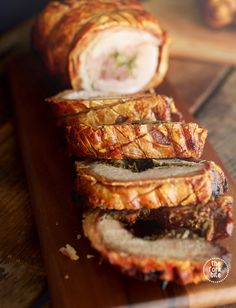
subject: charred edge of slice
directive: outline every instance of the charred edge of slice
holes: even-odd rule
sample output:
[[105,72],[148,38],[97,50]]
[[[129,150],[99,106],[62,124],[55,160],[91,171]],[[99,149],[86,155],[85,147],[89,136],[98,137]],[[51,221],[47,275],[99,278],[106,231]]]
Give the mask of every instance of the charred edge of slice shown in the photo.
[[91,242],[92,246],[101,253],[103,257],[109,261],[113,265],[119,267],[121,271],[131,276],[135,276],[139,273],[143,274],[146,278],[157,274],[160,280],[173,281],[181,284],[198,283],[207,279],[203,273],[203,266],[206,261],[213,257],[219,257],[229,262],[229,253],[222,247],[218,245],[210,243],[199,238],[191,239],[162,238],[153,240],[146,240],[142,238],[135,237],[131,232],[126,229],[123,224],[111,217],[108,213],[103,214],[98,210],[94,210],[86,213],[84,217],[83,224],[84,232]]
[[180,228],[187,229],[185,236],[187,236],[189,232],[187,231],[193,232],[209,241],[221,240],[230,236],[233,230],[233,216],[232,207],[233,199],[229,196],[223,196],[209,201],[206,205],[199,204],[195,206],[187,206],[165,207],[158,209],[127,210],[120,211],[116,210],[111,210],[109,213],[113,218],[127,223],[132,226],[137,222],[142,224],[144,222],[148,222],[150,229],[159,230],[163,229],[170,230],[175,230]]
[[180,205],[183,206],[193,206],[199,204],[205,204],[214,196],[221,194],[225,192],[224,188],[225,178],[223,171],[213,162],[201,161],[195,161],[175,159],[140,159],[138,160],[92,161],[88,160],[82,161],[76,161],[75,166],[76,171],[75,190],[78,194],[85,196],[87,201],[90,206],[108,209],[125,210],[123,209],[134,210],[144,208],[159,208],[165,206],[171,207]]

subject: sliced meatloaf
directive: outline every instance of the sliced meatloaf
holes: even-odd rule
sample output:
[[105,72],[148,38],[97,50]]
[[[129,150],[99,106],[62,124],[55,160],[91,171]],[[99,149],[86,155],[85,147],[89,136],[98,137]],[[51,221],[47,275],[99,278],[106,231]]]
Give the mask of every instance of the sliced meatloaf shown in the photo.
[[75,162],[76,172],[75,189],[77,193],[86,196],[88,202],[90,206],[108,209],[116,209],[121,210],[126,209],[155,208],[159,208],[163,206],[194,205],[207,203],[212,197],[217,196],[226,191],[227,185],[223,171],[213,162],[201,161],[199,162],[176,159],[145,159],[141,160],[101,161],[92,161],[88,160]]
[[141,272],[146,277],[151,276],[155,273],[159,279],[169,281],[174,281],[181,284],[196,283],[206,280],[203,271],[204,263],[212,257],[218,257],[228,261],[228,254],[225,249],[215,244],[210,243],[201,238],[187,239],[163,237],[152,240],[135,236],[130,230],[127,230],[121,222],[115,219],[108,213],[101,214],[101,211],[94,210],[87,213],[83,221],[84,232],[91,242],[92,246],[101,253],[104,258],[108,260],[111,264],[119,267],[121,271],[129,275],[134,276]]
[[79,157],[84,157],[106,159],[141,158],[199,158],[202,154],[207,134],[207,130],[200,127],[195,123],[165,122],[146,122],[140,121],[136,123],[97,126],[93,127],[82,124],[67,125],[66,130],[66,136],[68,143],[68,149],[70,154]]

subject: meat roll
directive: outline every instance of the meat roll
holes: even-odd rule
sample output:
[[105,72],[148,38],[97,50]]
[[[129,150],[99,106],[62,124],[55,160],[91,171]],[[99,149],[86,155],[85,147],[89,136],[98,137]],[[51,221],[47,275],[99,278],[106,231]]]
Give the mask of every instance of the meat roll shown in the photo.
[[126,94],[133,93],[156,86],[161,82],[167,70],[168,54],[168,38],[166,32],[161,29],[158,22],[150,13],[146,12],[141,4],[137,1],[122,1],[96,0],[80,1],[50,2],[38,17],[35,25],[34,38],[34,44],[37,50],[41,53],[50,72],[54,75],[58,76],[64,85],[71,86],[75,89],[84,89],[88,91],[99,91],[105,93],[122,93]]

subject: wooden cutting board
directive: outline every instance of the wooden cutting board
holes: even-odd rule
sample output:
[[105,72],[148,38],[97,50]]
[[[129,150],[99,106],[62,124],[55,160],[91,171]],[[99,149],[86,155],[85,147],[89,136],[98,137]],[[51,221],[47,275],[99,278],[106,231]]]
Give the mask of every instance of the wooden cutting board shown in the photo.
[[236,26],[232,27],[228,27],[218,30],[210,28],[205,22],[203,9],[201,5],[205,0],[155,0],[149,0],[144,2],[145,7],[157,17],[160,22],[161,26],[169,32],[171,39],[171,55],[185,57],[189,57],[193,59],[236,64]]
[[[232,268],[228,277],[223,283],[213,284],[209,282],[184,287],[170,283],[163,291],[160,283],[145,283],[122,275],[109,265],[105,263],[101,264],[99,256],[91,247],[87,239],[83,237],[78,241],[77,235],[82,234],[80,209],[76,208],[71,200],[72,182],[70,163],[64,152],[60,136],[56,130],[51,115],[47,106],[44,102],[44,98],[55,93],[56,89],[48,81],[41,64],[32,55],[25,55],[16,59],[9,64],[8,71],[8,79],[16,116],[19,140],[28,180],[34,215],[38,230],[44,262],[46,269],[53,307],[84,307],[150,307],[196,307],[220,305],[222,304],[236,302],[236,260],[235,233],[231,239],[224,241],[224,245],[228,247],[233,254]],[[178,106],[188,122],[193,120],[186,110],[184,103],[177,98],[174,89],[165,81],[158,91],[173,96],[176,100]],[[78,261],[70,261],[57,251],[67,243],[75,247],[80,257]],[[220,163],[218,157],[208,142],[205,149],[204,157]],[[236,191],[234,183],[229,178],[230,192],[236,199]],[[87,254],[96,256],[93,258],[87,258]]]

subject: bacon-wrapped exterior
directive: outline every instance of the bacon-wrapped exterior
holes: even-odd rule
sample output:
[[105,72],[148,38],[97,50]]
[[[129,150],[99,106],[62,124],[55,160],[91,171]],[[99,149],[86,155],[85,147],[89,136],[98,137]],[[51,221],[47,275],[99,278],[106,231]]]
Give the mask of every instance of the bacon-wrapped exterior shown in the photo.
[[75,189],[77,193],[84,196],[87,203],[92,207],[99,207],[103,209],[114,209],[118,210],[147,208],[152,209],[158,208],[166,206],[170,207],[177,206],[194,206],[198,204],[205,204],[213,197],[223,194],[227,189],[227,184],[225,176],[222,170],[213,162],[202,161],[196,162],[176,159],[146,160],[112,161],[79,161],[75,162],[76,172]]
[[85,235],[89,238],[93,247],[100,252],[103,257],[108,260],[111,264],[119,267],[121,271],[131,276],[135,276],[140,273],[143,274],[146,279],[151,278],[155,275],[161,280],[172,281],[182,284],[197,283],[206,280],[203,271],[203,267],[205,262],[214,256],[223,259],[228,262],[230,257],[227,251],[222,247],[208,242],[200,238],[191,239],[171,238],[159,238],[155,240],[150,240],[143,238],[137,237],[125,228],[120,221],[113,218],[109,213],[97,210],[86,212],[83,222],[83,227]]
[[209,25],[216,28],[220,28],[231,24],[236,24],[236,0],[206,0],[205,6],[206,16],[207,21]]
[[74,156],[104,159],[145,158],[199,158],[202,154],[207,134],[206,129],[200,127],[194,123],[168,122],[158,122],[145,124],[139,123],[126,124],[106,125],[93,127],[82,124],[68,125],[66,128],[66,137],[67,137],[69,153]]
[[48,4],[38,17],[35,25],[34,36],[34,44],[43,57],[49,70],[53,75],[57,75],[64,84],[71,86],[75,89],[84,89],[90,91],[100,91],[104,93],[133,93],[156,86],[161,82],[166,72],[168,64],[168,36],[160,27],[156,19],[149,13],[145,11],[143,7],[138,1],[102,0],[78,1],[74,0],[61,3],[55,1]]
[[[182,121],[182,115],[177,109],[173,100],[165,96],[161,95],[142,94],[142,95],[129,96],[106,98],[96,98],[64,100],[58,102],[57,98],[55,99],[51,98],[47,100],[49,104],[52,108],[56,116],[59,117],[58,122],[59,125],[65,125],[84,124],[90,126],[108,125],[113,124],[130,123],[135,121],[146,120],[157,121],[155,120],[166,121]],[[91,108],[87,107],[94,106]]]
[[171,231],[181,229],[186,229],[185,234],[186,237],[188,233],[193,232],[209,241],[221,240],[231,236],[233,229],[233,198],[230,196],[222,196],[212,199],[206,204],[202,204],[170,207],[166,206],[158,209],[123,210],[110,210],[109,213],[112,217],[121,221],[128,223],[132,226],[135,222],[147,224],[145,226],[152,230],[150,231],[165,230],[169,230]]

